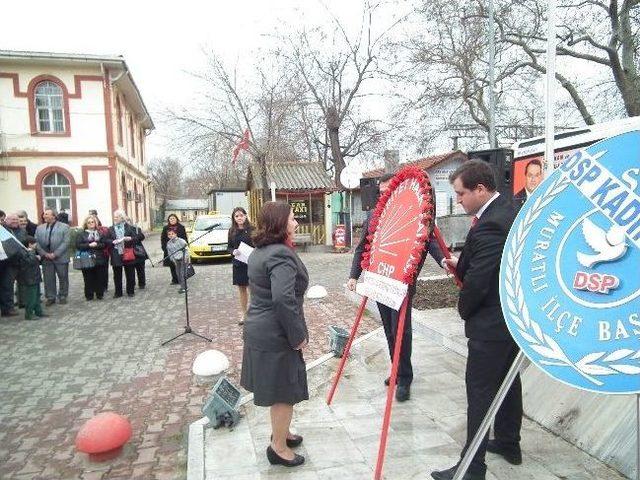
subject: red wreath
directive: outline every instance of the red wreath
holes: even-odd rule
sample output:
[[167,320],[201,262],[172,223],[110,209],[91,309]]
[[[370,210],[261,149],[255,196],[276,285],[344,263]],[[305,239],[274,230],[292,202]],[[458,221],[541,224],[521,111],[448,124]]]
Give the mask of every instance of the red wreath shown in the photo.
[[391,180],[388,191],[380,197],[372,214],[368,229],[367,242],[362,257],[361,264],[362,270],[368,270],[370,263],[370,251],[374,235],[378,227],[380,217],[389,199],[396,188],[407,179],[413,178],[418,182],[424,203],[422,209],[422,216],[421,221],[425,226],[424,232],[416,237],[414,241],[410,256],[411,260],[408,265],[403,276],[403,282],[408,285],[413,284],[417,273],[417,269],[420,263],[430,235],[432,231],[432,224],[434,215],[434,211],[431,194],[432,188],[428,175],[422,169],[412,166],[407,166],[398,172]]

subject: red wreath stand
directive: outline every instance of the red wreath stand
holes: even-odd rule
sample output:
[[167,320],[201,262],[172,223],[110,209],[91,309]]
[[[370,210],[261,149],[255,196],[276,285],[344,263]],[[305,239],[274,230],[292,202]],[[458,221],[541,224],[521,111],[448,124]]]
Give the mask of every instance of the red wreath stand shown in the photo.
[[[423,170],[415,167],[405,167],[392,179],[387,192],[379,199],[370,221],[365,250],[362,257],[362,270],[371,273],[383,272],[389,277],[400,281],[408,287],[414,284],[419,266],[432,228],[434,213],[431,184],[428,177]],[[405,295],[399,310],[398,325],[393,358],[375,473],[375,480],[381,480],[393,400],[395,390],[406,315],[408,297]],[[363,296],[347,343],[327,398],[327,404],[331,404],[339,381],[341,377],[369,297]],[[433,233],[444,255],[449,258],[450,254],[438,229],[434,226]],[[395,264],[391,267],[383,262],[386,260]]]

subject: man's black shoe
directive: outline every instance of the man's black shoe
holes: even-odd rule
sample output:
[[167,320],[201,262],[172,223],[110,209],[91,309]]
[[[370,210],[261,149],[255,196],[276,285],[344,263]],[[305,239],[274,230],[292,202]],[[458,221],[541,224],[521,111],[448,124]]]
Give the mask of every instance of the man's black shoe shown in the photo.
[[521,451],[519,447],[515,448],[507,448],[501,445],[495,440],[488,440],[487,447],[487,451],[493,453],[500,455],[508,462],[513,465],[518,465],[522,464],[522,456]]
[[11,310],[1,314],[2,317],[12,317],[20,315],[15,310]]
[[[390,377],[387,377],[384,381],[385,386],[389,386],[390,382]],[[397,381],[396,379],[396,383],[397,385]]]
[[410,396],[410,386],[406,385],[398,385],[396,391],[395,395],[398,402],[403,402],[409,400]]
[[[431,472],[431,477],[436,480],[451,480],[454,478],[457,468],[457,464],[449,469],[441,471],[435,471]],[[467,471],[461,480],[485,480],[485,473],[474,473]]]

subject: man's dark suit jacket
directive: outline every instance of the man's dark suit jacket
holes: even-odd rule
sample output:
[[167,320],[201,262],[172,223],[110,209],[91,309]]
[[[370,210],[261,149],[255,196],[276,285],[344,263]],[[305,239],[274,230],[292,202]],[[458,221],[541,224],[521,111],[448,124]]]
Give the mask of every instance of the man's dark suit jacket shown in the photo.
[[526,202],[527,198],[526,188],[522,188],[522,189],[515,193],[513,197],[513,206],[515,210],[516,213],[521,209],[522,205]]
[[471,339],[489,341],[502,341],[511,339],[501,310],[499,294],[499,272],[501,258],[506,238],[514,218],[514,211],[511,199],[504,195],[500,195],[483,212],[475,226],[469,230],[457,267],[457,273],[463,284],[459,297],[458,310],[460,315],[465,322],[465,335]]

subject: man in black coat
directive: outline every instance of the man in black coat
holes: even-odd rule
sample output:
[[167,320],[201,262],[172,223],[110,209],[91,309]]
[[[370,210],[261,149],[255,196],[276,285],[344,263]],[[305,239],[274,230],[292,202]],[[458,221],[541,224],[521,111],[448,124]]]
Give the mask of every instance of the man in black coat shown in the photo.
[[37,225],[30,220],[26,211],[20,209],[17,214],[21,222],[25,222],[24,228],[28,236],[35,236],[36,228],[37,230]]
[[[408,287],[408,301],[398,369],[396,400],[402,402],[410,399],[410,388],[413,378],[413,373],[411,361],[412,343],[412,326],[411,321],[412,301],[416,291],[415,283]],[[389,348],[390,358],[393,360],[394,348],[399,318],[399,312],[381,303],[377,303]],[[347,285],[348,290],[354,291],[359,277],[362,271],[361,266],[361,258],[367,242],[368,229],[372,211],[369,211],[366,219],[362,227],[362,233],[359,243],[355,249],[350,275]],[[442,266],[443,255],[432,234],[429,239],[428,252],[438,264]],[[379,181],[380,194],[384,194],[388,190],[390,182],[395,174],[385,174]],[[419,273],[426,258],[426,251],[416,271]],[[389,384],[389,378],[386,378],[385,385]]]
[[[468,354],[466,367],[467,413],[467,438],[462,457],[473,439],[512,363],[518,352],[518,348],[509,333],[502,313],[499,296],[499,270],[503,248],[514,217],[513,205],[510,198],[500,195],[496,190],[496,182],[491,166],[481,160],[470,160],[462,165],[450,177],[459,202],[467,213],[475,215],[460,257],[445,260],[448,270],[455,271],[463,283],[459,296],[458,311],[465,323],[465,333],[468,338]],[[486,450],[500,454],[512,464],[520,464],[522,460],[519,442],[522,419],[521,382],[517,376],[495,418],[494,432],[495,440],[488,441],[488,436],[484,439],[475,455],[463,480],[484,480],[486,472],[485,455]],[[448,470],[432,472],[431,476],[437,480],[451,480],[456,472],[456,465]]]

